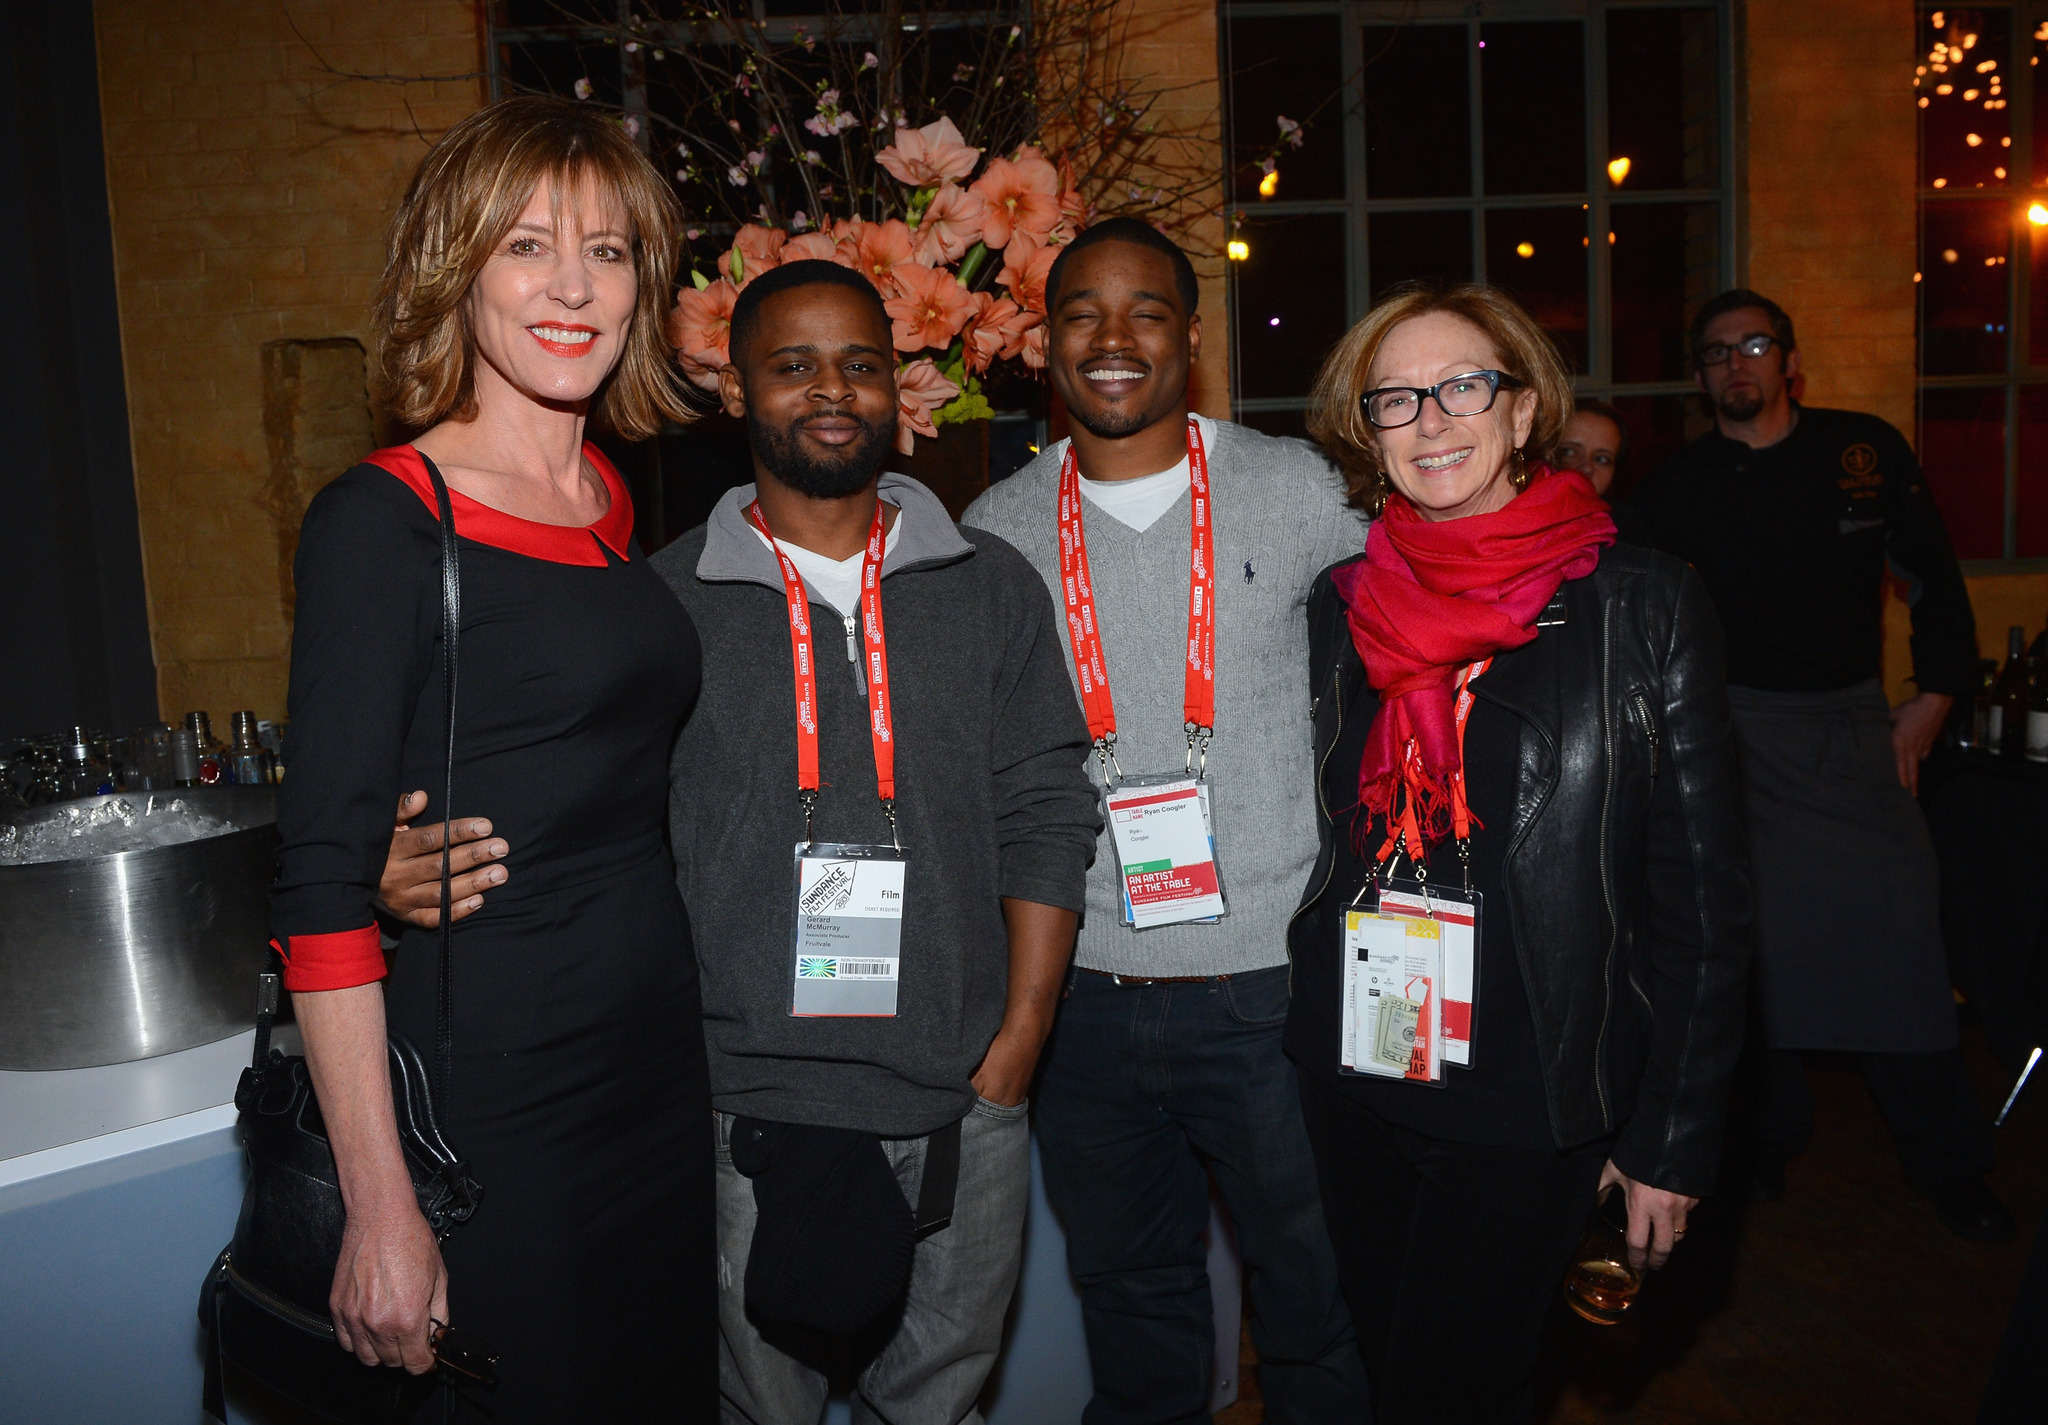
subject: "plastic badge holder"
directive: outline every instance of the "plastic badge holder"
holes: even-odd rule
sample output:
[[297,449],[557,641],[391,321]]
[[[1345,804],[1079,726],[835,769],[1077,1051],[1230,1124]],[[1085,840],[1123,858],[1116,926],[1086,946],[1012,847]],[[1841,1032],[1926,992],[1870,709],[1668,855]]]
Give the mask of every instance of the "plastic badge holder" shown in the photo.
[[905,854],[895,846],[800,841],[795,847],[793,1017],[893,1017],[897,1012],[905,865]]
[[1397,879],[1389,883],[1369,908],[1356,903],[1346,909],[1340,972],[1340,1073],[1442,1085],[1447,1064],[1468,1067],[1472,1061],[1473,1011],[1476,1005],[1480,896]]
[[[1139,931],[1171,924],[1215,924],[1228,914],[1228,902],[1216,846],[1210,784],[1205,776],[1196,776],[1184,771],[1123,777],[1101,788],[1105,824],[1111,828],[1111,848],[1117,859],[1121,925]],[[1216,913],[1168,919],[1152,919],[1140,926],[1132,900],[1123,846],[1116,833],[1116,814],[1110,798],[1123,796],[1131,791],[1149,788],[1167,789],[1176,785],[1192,785],[1197,795],[1209,856],[1207,876],[1213,882]]]

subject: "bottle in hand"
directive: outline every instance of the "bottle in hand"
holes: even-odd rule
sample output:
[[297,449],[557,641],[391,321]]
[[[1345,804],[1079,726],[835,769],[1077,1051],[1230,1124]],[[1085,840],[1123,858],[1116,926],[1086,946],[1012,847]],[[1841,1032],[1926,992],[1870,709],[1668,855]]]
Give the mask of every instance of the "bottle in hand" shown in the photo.
[[2008,654],[1993,689],[1990,726],[1988,741],[1991,749],[2003,756],[2018,758],[2024,756],[2030,684],[2024,627],[2012,625],[2008,632]]

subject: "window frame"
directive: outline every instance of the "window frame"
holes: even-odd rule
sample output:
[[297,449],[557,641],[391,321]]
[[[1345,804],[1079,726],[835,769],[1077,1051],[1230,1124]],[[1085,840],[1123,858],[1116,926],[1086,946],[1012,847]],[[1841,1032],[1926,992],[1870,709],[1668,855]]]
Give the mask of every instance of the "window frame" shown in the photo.
[[[2001,556],[1960,561],[1965,575],[2048,573],[2048,556],[2018,557],[2020,396],[2024,387],[2048,387],[2048,362],[2029,362],[2032,265],[2026,207],[2035,202],[2048,203],[2048,188],[2014,176],[2034,173],[2034,82],[2030,74],[2026,82],[2014,82],[2005,110],[2012,144],[2006,165],[2008,177],[2002,188],[1935,188],[1923,182],[1924,144],[1916,101],[1915,272],[1922,271],[1926,218],[1931,204],[1978,202],[2003,196],[2009,204],[2004,371],[1931,376],[1922,371],[1926,286],[1915,281],[1915,448],[1920,449],[1925,393],[1940,390],[2002,391],[2004,401],[2002,523]],[[2003,11],[2011,19],[2011,55],[2031,57],[2034,31],[2048,20],[2048,0],[1977,0],[1962,8]],[[1914,7],[1916,41],[1910,62],[1915,67],[1925,63],[1924,27],[1931,12],[1947,7],[1920,0]]]
[[[1368,217],[1378,212],[1466,210],[1472,225],[1474,280],[1486,281],[1485,217],[1488,210],[1588,205],[1590,233],[1608,231],[1613,207],[1680,202],[1717,204],[1718,291],[1737,286],[1743,262],[1737,206],[1736,21],[1732,0],[1385,0],[1219,0],[1218,43],[1223,92],[1223,187],[1226,214],[1273,216],[1340,213],[1347,223],[1346,325],[1365,314],[1372,289],[1367,234]],[[1342,49],[1345,198],[1317,200],[1240,200],[1232,196],[1231,33],[1232,21],[1333,15],[1339,20]],[[1607,181],[1606,17],[1611,11],[1711,8],[1716,16],[1719,171],[1713,187],[1615,191]],[[1466,24],[1472,191],[1463,197],[1372,199],[1367,197],[1363,33],[1367,24]],[[1586,99],[1585,189],[1568,193],[1485,195],[1479,29],[1485,22],[1581,20]],[[1613,380],[1612,259],[1608,244],[1588,244],[1587,301],[1588,370],[1573,376],[1575,396],[1601,400],[1693,394],[1698,388],[1691,379],[1620,383]],[[1300,411],[1306,397],[1241,397],[1237,267],[1230,262],[1228,284],[1232,414]]]

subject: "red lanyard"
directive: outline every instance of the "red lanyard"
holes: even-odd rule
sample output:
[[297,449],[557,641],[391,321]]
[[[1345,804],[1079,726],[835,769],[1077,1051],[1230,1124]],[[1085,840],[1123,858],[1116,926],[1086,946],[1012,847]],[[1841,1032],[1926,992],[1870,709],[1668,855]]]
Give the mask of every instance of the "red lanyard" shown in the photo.
[[[1461,862],[1469,858],[1469,838],[1473,823],[1466,791],[1464,748],[1466,731],[1474,701],[1470,684],[1491,666],[1491,656],[1462,668],[1455,677],[1454,717],[1459,759],[1450,784],[1454,840],[1458,843]],[[1415,789],[1422,779],[1419,750],[1412,736],[1403,748],[1401,806],[1398,816],[1390,816],[1389,836],[1377,854],[1376,861],[1385,864],[1405,838],[1409,856],[1421,868],[1425,854],[1416,811],[1418,799]]]
[[[1058,499],[1061,581],[1066,619],[1091,739],[1106,758],[1112,750],[1116,735],[1116,721],[1085,547],[1078,462],[1070,443],[1062,462]],[[1197,739],[1205,746],[1214,724],[1214,668],[1215,580],[1210,488],[1205,450],[1195,418],[1189,416],[1187,436],[1192,508],[1191,576],[1184,681],[1184,720],[1190,743],[1190,766]]]
[[[887,661],[879,585],[886,542],[881,503],[878,499],[864,555],[861,582],[862,631],[872,738],[879,796],[893,831],[895,790],[893,728],[887,673]],[[809,819],[820,785],[815,649],[808,602],[800,572],[773,536],[756,501],[746,512],[771,545],[779,563],[787,598],[796,695],[799,794],[806,813],[806,841],[809,837]]]

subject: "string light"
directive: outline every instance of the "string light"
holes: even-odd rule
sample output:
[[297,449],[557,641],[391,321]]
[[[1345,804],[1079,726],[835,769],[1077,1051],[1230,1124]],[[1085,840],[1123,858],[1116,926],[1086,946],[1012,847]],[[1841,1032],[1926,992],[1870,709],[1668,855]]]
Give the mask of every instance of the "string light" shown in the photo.
[[2027,211],[2028,220],[2035,226],[2048,226],[2048,207],[2036,201]]
[[1515,251],[1518,257],[1525,259],[1533,258],[1535,251],[1533,244],[1524,241],[1517,244]]
[[1626,156],[1619,156],[1609,161],[1605,168],[1612,183],[1617,186],[1621,185],[1628,175],[1632,166],[1630,158]]
[[1233,261],[1246,261],[1249,257],[1249,243],[1240,239],[1230,239],[1227,244],[1227,257]]
[[1274,196],[1279,185],[1279,173],[1276,169],[1266,173],[1262,178],[1258,186],[1258,191],[1261,198],[1269,199]]

